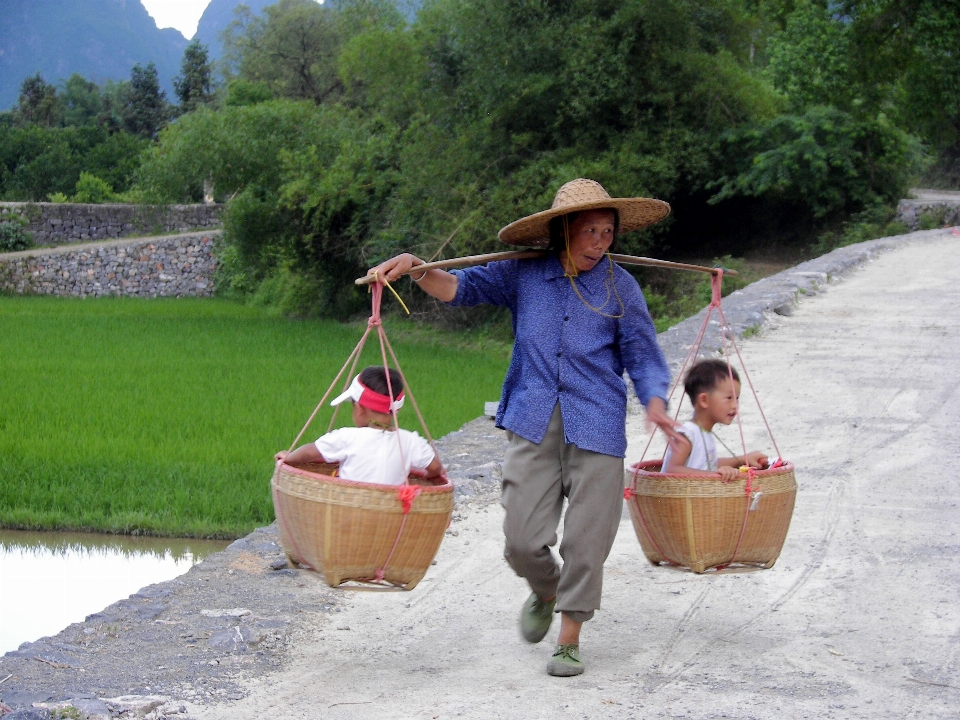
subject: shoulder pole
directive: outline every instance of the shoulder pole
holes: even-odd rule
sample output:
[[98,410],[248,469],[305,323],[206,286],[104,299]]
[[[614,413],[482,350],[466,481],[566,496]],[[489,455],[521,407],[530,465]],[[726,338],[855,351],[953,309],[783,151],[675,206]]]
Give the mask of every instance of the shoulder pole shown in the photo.
[[[519,250],[460,257],[426,263],[413,267],[409,272],[419,273],[431,269],[447,269],[468,267],[484,264],[495,261],[517,259],[528,259],[542,257],[550,251],[544,250]],[[670,269],[702,272],[714,275],[722,268],[711,268],[697,265],[667,261],[644,257],[618,254],[610,254],[611,259],[616,263],[631,265],[658,267]],[[366,285],[374,282],[374,278],[371,274],[355,279],[355,285]],[[723,269],[724,276],[737,276],[736,271]]]

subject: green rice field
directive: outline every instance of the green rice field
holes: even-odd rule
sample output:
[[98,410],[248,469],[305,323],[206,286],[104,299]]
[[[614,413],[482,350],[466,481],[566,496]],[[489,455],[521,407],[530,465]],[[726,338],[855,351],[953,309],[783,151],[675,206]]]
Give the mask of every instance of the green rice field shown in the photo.
[[[37,297],[0,297],[0,528],[63,529],[195,537],[236,537],[273,520],[269,488],[274,452],[288,447],[359,339],[365,325],[285,319],[258,308],[220,300],[65,299]],[[433,436],[439,437],[482,414],[483,402],[497,399],[509,357],[501,346],[491,350],[403,327],[395,335],[387,318],[384,325]],[[312,440],[325,431],[332,412],[326,407],[304,438]],[[359,367],[380,362],[377,339],[371,335]],[[401,413],[402,426],[420,430],[410,402]],[[350,423],[349,408],[339,416],[337,425]]]

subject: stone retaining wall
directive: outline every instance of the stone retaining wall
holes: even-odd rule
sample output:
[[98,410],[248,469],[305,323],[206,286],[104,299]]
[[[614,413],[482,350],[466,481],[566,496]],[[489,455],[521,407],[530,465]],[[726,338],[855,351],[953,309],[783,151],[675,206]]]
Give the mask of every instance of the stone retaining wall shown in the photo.
[[50,246],[104,239],[112,239],[136,235],[179,233],[191,230],[219,226],[222,205],[149,205],[50,203],[0,203],[0,222],[13,214],[27,219],[26,229],[37,246]]
[[46,250],[36,249],[0,255],[0,292],[80,297],[95,297],[107,295],[149,297],[212,296],[214,291],[213,274],[216,268],[214,241],[220,231],[67,246]]

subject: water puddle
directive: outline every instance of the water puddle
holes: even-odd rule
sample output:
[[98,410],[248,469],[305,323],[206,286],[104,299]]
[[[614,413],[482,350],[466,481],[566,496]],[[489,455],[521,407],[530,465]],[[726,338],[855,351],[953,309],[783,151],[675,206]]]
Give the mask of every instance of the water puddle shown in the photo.
[[148,585],[178,577],[203,558],[226,547],[228,542],[170,538],[144,538],[86,533],[33,532],[0,530],[0,655],[17,648],[21,643],[52,635]]

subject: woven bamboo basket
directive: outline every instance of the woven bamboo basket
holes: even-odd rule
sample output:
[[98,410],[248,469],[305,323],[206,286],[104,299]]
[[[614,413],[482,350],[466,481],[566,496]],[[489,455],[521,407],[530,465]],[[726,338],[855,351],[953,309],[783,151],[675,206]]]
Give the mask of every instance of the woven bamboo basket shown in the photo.
[[797,488],[793,465],[788,463],[776,469],[755,471],[751,495],[746,495],[746,476],[725,484],[714,474],[692,475],[667,475],[659,473],[660,461],[638,463],[627,471],[627,483],[633,494],[628,503],[635,531],[646,557],[652,564],[669,563],[686,567],[699,574],[708,569],[733,563],[771,568],[780,555],[793,513]]
[[450,521],[453,507],[453,487],[446,477],[427,480],[411,475],[410,482],[421,489],[413,500],[408,514],[404,515],[397,486],[353,482],[332,476],[335,464],[318,464],[299,466],[282,464],[273,477],[272,491],[282,546],[291,562],[304,564],[320,572],[332,588],[348,581],[372,582],[378,579],[407,590],[416,586],[432,563]]

